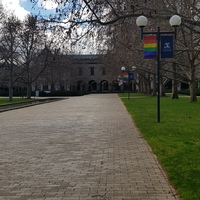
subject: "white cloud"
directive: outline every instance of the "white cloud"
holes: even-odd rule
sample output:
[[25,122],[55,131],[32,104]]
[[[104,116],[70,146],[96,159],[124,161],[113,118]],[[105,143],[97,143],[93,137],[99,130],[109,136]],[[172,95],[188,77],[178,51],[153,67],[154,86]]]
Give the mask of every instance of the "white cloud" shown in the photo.
[[22,20],[29,14],[30,14],[29,12],[22,7],[20,5],[20,1],[23,2],[21,1],[26,1],[24,0],[0,0],[3,6],[8,12],[9,14],[13,13],[15,15],[21,20]]
[[41,7],[42,7],[48,10],[50,9],[54,9],[58,7],[58,3],[55,2],[55,0],[44,0],[46,1],[42,0],[39,0],[38,2],[38,6]]

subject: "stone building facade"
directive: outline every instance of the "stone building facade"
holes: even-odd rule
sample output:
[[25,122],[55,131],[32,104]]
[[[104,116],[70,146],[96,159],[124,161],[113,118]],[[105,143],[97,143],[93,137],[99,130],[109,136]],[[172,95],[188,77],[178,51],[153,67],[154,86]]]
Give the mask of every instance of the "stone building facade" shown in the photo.
[[109,74],[110,72],[103,59],[103,56],[97,55],[75,55],[73,61],[73,67],[75,70],[71,80],[72,84],[76,87],[72,89],[79,90],[85,90],[91,92],[101,92],[110,91],[114,90],[115,80],[117,76],[117,75],[113,74]]
[[62,65],[61,70],[58,66],[58,63],[51,61],[51,65],[47,71],[41,76],[38,79],[32,86],[32,91],[40,91],[51,92],[52,90],[57,91],[76,91],[99,92],[109,92],[120,91],[119,81],[117,80],[121,69],[115,71],[112,66],[107,63],[104,55],[89,54],[87,55],[69,55],[63,56],[59,58],[60,60],[59,64]]

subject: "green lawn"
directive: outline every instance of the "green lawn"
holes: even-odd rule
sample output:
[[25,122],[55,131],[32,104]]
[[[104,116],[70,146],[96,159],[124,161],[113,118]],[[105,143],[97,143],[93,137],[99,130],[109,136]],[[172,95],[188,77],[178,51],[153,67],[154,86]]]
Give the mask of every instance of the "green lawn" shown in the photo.
[[[131,94],[132,99],[122,98],[122,100],[130,113],[139,129],[157,156],[167,173],[170,180],[178,191],[183,200],[200,200],[200,97],[198,102],[192,103],[189,102],[189,97],[182,97],[172,100],[170,96],[161,98],[161,122],[156,124],[157,118],[157,108],[156,97],[152,97],[143,95],[138,95]],[[121,97],[127,97],[127,94],[120,94]]]
[[14,103],[19,102],[29,101],[32,99],[20,98],[13,98],[12,103],[11,101],[10,103],[8,98],[0,98],[0,104]]

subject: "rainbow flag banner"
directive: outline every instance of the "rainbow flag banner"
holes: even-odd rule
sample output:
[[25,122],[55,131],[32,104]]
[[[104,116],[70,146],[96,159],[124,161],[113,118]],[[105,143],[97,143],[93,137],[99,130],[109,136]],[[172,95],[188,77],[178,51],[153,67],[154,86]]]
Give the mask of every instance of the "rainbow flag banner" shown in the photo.
[[129,77],[128,73],[124,73],[124,82],[128,82],[129,81]]
[[154,59],[156,58],[157,46],[156,36],[144,36],[144,59]]

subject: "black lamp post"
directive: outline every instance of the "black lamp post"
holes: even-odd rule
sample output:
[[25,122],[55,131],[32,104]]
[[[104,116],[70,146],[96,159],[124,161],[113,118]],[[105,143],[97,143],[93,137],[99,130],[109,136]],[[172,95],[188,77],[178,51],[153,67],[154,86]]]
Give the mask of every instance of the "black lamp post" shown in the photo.
[[157,57],[156,55],[157,63],[157,122],[160,122],[160,55],[161,49],[160,51],[161,45],[160,43],[161,39],[161,35],[174,35],[175,40],[176,38],[176,33],[177,25],[178,27],[181,23],[181,18],[177,15],[175,15],[170,18],[169,22],[172,27],[174,27],[174,31],[170,32],[162,32],[160,31],[160,27],[158,27],[156,32],[144,32],[143,30],[146,25],[147,25],[147,21],[148,21],[146,17],[144,16],[140,16],[136,19],[136,23],[139,28],[140,26],[141,34],[141,38],[143,41],[143,36],[146,35],[156,35],[157,41]]
[[[131,86],[130,88],[131,84],[131,80],[133,80],[133,77],[131,77],[131,73],[137,68],[134,66],[133,65],[131,72],[129,69],[127,70],[128,78],[128,99],[130,99],[130,98]],[[121,69],[123,72],[123,74],[126,70],[127,69],[123,66],[122,65]]]

